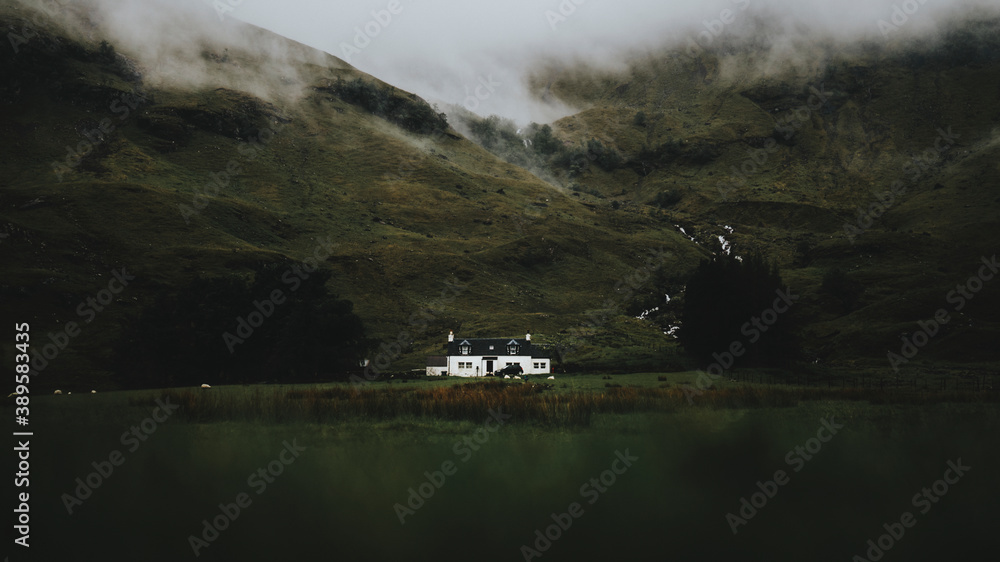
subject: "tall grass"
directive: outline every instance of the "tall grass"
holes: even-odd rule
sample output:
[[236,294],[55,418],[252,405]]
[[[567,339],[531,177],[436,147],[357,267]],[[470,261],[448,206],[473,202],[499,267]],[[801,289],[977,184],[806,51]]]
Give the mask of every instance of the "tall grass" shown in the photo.
[[347,386],[289,390],[278,387],[248,387],[215,391],[170,391],[167,396],[182,407],[176,415],[189,422],[252,421],[271,423],[307,422],[322,423],[351,419],[385,420],[399,418],[427,418],[449,420],[481,421],[491,409],[512,415],[511,422],[548,425],[588,426],[594,414],[625,414],[647,412],[671,412],[683,408],[735,409],[794,407],[802,401],[823,400],[866,400],[872,403],[902,403],[917,404],[998,401],[998,394],[962,392],[932,393],[925,392],[891,393],[871,389],[797,388],[745,385],[707,390],[689,399],[684,390],[676,387],[651,388],[634,386],[605,388],[600,391],[554,392],[551,385],[530,383],[518,384],[490,381],[427,389],[387,387],[357,390]]

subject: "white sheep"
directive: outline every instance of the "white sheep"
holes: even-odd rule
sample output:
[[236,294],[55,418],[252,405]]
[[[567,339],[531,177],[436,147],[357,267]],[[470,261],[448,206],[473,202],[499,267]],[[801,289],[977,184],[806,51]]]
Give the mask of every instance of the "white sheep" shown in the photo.
[[64,394],[61,392],[63,391],[56,389],[53,394],[58,395]]
[[547,377],[547,380],[555,380],[555,377],[554,376],[551,376]]
[[91,390],[90,393],[92,394],[96,394],[96,390]]
[[202,384],[200,388],[207,389],[211,388],[211,386],[207,384]]
[[512,378],[519,380],[521,380],[521,377],[519,376],[515,376]]
[[504,377],[504,379],[510,379],[510,376],[505,374]]

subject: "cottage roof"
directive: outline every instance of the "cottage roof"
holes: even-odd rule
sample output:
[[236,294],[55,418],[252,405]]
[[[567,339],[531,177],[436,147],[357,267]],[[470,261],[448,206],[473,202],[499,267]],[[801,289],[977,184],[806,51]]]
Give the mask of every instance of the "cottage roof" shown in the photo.
[[447,352],[448,356],[461,356],[459,348],[464,342],[472,347],[469,355],[482,356],[511,356],[508,352],[508,346],[512,344],[517,346],[517,352],[513,355],[540,357],[545,356],[538,347],[532,345],[530,341],[524,338],[456,338],[448,344]]

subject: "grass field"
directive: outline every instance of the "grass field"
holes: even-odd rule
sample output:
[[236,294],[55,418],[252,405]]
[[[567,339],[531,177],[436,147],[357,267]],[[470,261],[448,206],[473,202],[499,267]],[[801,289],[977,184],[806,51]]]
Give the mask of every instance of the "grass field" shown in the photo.
[[[914,405],[877,398],[878,390],[850,399],[788,400],[785,406],[733,407],[710,397],[743,386],[763,395],[808,390],[729,382],[694,399],[625,413],[594,413],[585,424],[518,419],[516,404],[490,406],[512,416],[499,424],[482,403],[459,419],[415,415],[351,416],[314,422],[196,421],[189,408],[251,406],[265,411],[305,400],[288,394],[329,393],[339,385],[196,389],[198,399],[165,418],[156,401],[176,402],[186,389],[36,397],[33,402],[32,481],[33,545],[43,552],[85,560],[113,554],[116,559],[179,560],[196,558],[189,536],[202,536],[204,525],[245,492],[251,502],[198,552],[198,560],[337,559],[364,560],[523,560],[522,546],[534,547],[537,536],[576,501],[583,513],[542,553],[541,560],[851,560],[905,511],[913,511],[917,522],[885,555],[885,560],[982,559],[977,552],[987,543],[1000,493],[994,475],[1000,455],[992,444],[1000,416],[993,394],[970,401]],[[601,375],[556,376],[550,396],[598,398],[620,392]],[[376,383],[356,396],[419,392],[464,391],[482,386],[451,378],[404,383]],[[789,479],[734,535],[726,517],[782,469]],[[971,469],[922,514],[911,497],[933,484],[958,459]],[[694,375],[646,373],[614,376],[613,382],[667,391]],[[99,485],[68,514],[64,499],[87,477]],[[433,492],[412,512],[397,511],[422,484]],[[125,460],[100,480],[95,473],[116,449]],[[283,448],[292,443],[305,449],[287,465],[281,462]],[[258,468],[280,467],[271,483],[252,478]],[[615,467],[624,471],[605,473],[604,493],[587,483]],[[819,432],[824,419],[843,426],[833,435]],[[632,466],[613,463],[628,451]],[[135,426],[144,439],[122,433]],[[806,447],[809,461],[793,451]],[[519,381],[506,385],[511,389],[528,387]]]

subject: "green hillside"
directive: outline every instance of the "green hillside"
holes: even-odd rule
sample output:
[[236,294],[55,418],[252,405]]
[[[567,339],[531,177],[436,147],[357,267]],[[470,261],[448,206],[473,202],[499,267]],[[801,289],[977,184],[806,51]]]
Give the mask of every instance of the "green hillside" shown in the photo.
[[[566,146],[598,139],[623,157],[616,170],[587,166],[573,174],[556,168],[550,182],[502,160],[447,126],[422,99],[374,80],[339,60],[286,40],[294,65],[284,76],[264,75],[273,65],[266,54],[206,43],[199,62],[229,80],[201,88],[147,80],[142,62],[96,37],[81,39],[25,8],[0,7],[1,27],[36,31],[23,45],[0,49],[0,169],[0,254],[5,264],[0,296],[7,319],[30,324],[41,344],[71,321],[85,325],[39,379],[51,386],[109,386],[110,357],[126,318],[134,318],[163,292],[173,292],[200,277],[248,276],[262,263],[294,266],[332,238],[332,253],[320,265],[333,272],[329,290],[354,302],[374,342],[405,340],[413,345],[392,369],[420,367],[424,355],[439,350],[449,329],[471,336],[534,334],[539,343],[573,343],[571,362],[612,367],[639,364],[669,366],[685,360],[665,329],[679,315],[675,304],[641,321],[636,310],[655,291],[646,279],[659,276],[677,285],[727,237],[737,254],[757,249],[779,261],[786,282],[802,295],[806,358],[840,366],[862,361],[886,368],[885,352],[943,305],[949,290],[975,273],[981,257],[996,254],[1000,203],[998,180],[1000,59],[995,39],[954,37],[951,49],[901,45],[831,53],[821,68],[753,72],[756,53],[748,48],[725,55],[705,53],[690,61],[669,50],[637,61],[625,72],[610,73],[584,68],[562,68],[549,93],[583,109],[551,125]],[[921,354],[918,361],[991,362],[1000,323],[999,291],[989,284]],[[909,160],[933,145],[942,128],[958,138],[917,177],[884,215],[852,243],[842,227],[898,178]],[[87,324],[78,307],[107,287],[112,271],[124,267],[136,279]],[[866,289],[848,311],[820,287],[825,273],[839,267]],[[723,199],[720,193],[733,169],[765,153],[764,161]],[[282,85],[277,95],[231,85],[255,80]],[[811,86],[831,94],[816,110],[808,109]],[[245,33],[283,41],[248,25]],[[796,127],[791,135],[775,128],[789,123]]]

